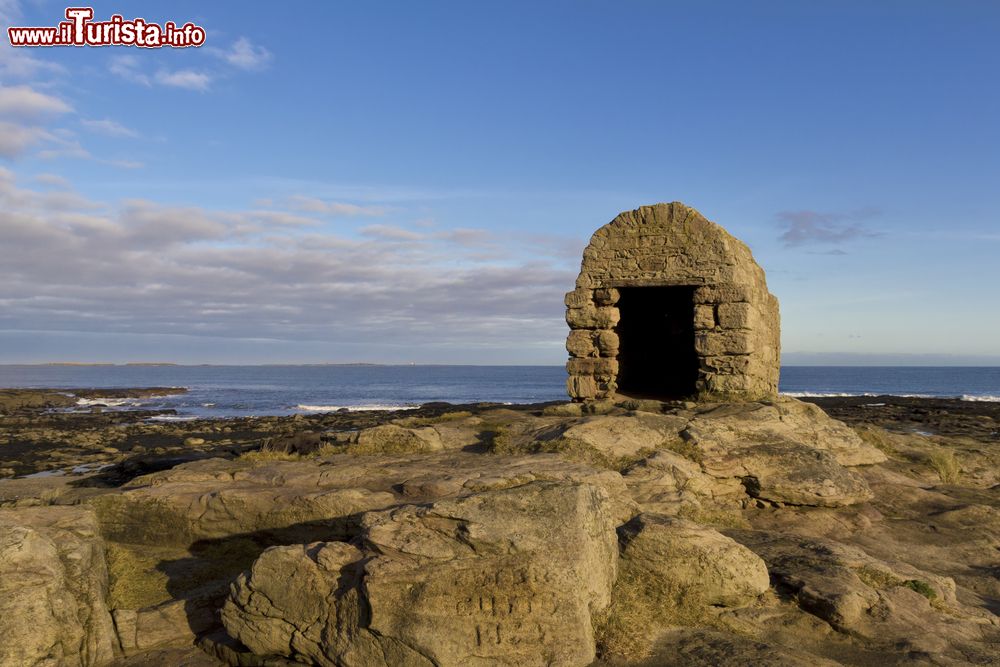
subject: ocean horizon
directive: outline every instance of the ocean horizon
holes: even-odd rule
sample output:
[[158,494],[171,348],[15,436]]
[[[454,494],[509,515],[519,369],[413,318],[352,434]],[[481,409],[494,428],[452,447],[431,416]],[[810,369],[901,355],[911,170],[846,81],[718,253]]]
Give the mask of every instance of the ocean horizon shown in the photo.
[[[467,403],[485,402],[515,404],[568,400],[565,389],[566,372],[563,366],[502,365],[386,364],[364,363],[333,364],[191,365],[156,363],[113,364],[40,364],[0,365],[0,387],[73,389],[77,388],[174,387],[186,389],[184,393],[148,398],[81,398],[80,408],[99,404],[118,409],[176,410],[163,418],[181,419],[278,415],[346,410],[409,409],[428,402]],[[1000,401],[1000,366],[813,366],[783,365],[779,392],[792,397],[829,396],[872,396],[885,395],[952,398],[970,401]]]

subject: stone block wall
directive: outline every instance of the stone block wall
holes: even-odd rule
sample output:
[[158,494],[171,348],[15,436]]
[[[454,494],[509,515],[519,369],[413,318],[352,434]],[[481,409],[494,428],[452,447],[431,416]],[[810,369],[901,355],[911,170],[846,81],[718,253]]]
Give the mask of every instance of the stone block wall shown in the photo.
[[585,401],[615,397],[619,370],[619,287],[689,286],[693,288],[694,345],[699,364],[696,392],[698,398],[756,399],[776,394],[780,360],[780,331],[777,299],[768,292],[763,270],[756,264],[747,246],[693,209],[677,202],[646,207],[623,213],[595,233],[584,253],[581,272],[574,290],[566,294],[566,321],[571,329],[565,345],[569,353],[567,391],[574,400]]

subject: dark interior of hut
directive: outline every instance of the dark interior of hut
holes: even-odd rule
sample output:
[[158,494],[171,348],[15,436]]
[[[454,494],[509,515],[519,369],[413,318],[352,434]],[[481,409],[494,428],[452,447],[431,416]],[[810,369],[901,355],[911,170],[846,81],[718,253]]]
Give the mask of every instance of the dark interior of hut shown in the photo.
[[699,363],[694,344],[694,287],[690,286],[620,287],[618,307],[621,315],[617,330],[620,339],[618,383],[619,395],[637,398],[674,399],[689,397],[696,393]]

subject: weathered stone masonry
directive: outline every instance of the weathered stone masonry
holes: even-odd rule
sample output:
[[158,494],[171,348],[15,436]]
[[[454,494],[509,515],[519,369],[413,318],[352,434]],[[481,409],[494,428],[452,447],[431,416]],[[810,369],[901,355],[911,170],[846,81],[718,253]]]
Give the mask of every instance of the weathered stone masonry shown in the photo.
[[[576,289],[566,295],[566,320],[571,329],[566,344],[569,355],[567,388],[572,399],[582,401],[611,398],[626,393],[618,384],[626,363],[632,365],[632,376],[644,374],[644,393],[676,398],[687,396],[703,398],[756,399],[777,393],[780,346],[778,301],[767,289],[764,273],[746,245],[690,207],[678,202],[643,207],[622,214],[595,232],[585,250]],[[632,303],[663,303],[664,313],[618,307],[626,294],[634,295]],[[675,373],[691,372],[691,383],[678,382]],[[628,358],[620,358],[625,336],[630,344]],[[622,322],[623,313],[636,321]],[[693,346],[693,352],[673,348]],[[661,337],[656,327],[664,327]],[[654,375],[662,368],[662,378]]]

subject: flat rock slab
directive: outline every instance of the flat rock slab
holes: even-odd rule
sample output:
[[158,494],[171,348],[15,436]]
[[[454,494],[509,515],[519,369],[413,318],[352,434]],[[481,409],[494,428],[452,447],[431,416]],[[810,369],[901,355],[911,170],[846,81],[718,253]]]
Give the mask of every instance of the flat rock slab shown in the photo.
[[753,443],[766,443],[778,440],[787,440],[810,448],[829,452],[838,464],[847,466],[876,464],[886,461],[885,454],[860,438],[855,431],[842,422],[831,418],[817,406],[788,397],[779,397],[771,401],[752,403],[730,403],[704,407],[689,424],[684,435],[709,452],[743,446]]
[[687,420],[681,417],[666,415],[638,414],[629,416],[603,416],[589,417],[543,430],[534,435],[540,440],[557,436],[582,442],[607,455],[615,457],[633,457],[643,452],[651,452],[669,440],[676,439],[679,433],[687,424]]
[[132,543],[187,545],[200,540],[277,530],[285,543],[348,538],[358,532],[357,517],[364,512],[409,502],[454,497],[541,480],[562,480],[590,483],[605,489],[612,498],[615,516],[624,521],[635,512],[620,474],[564,461],[553,455],[507,457],[457,453],[398,456],[362,456],[338,455],[317,461],[274,461],[261,464],[215,459],[195,462],[133,480],[121,493],[105,495],[91,500],[99,513],[104,533],[110,539]]

